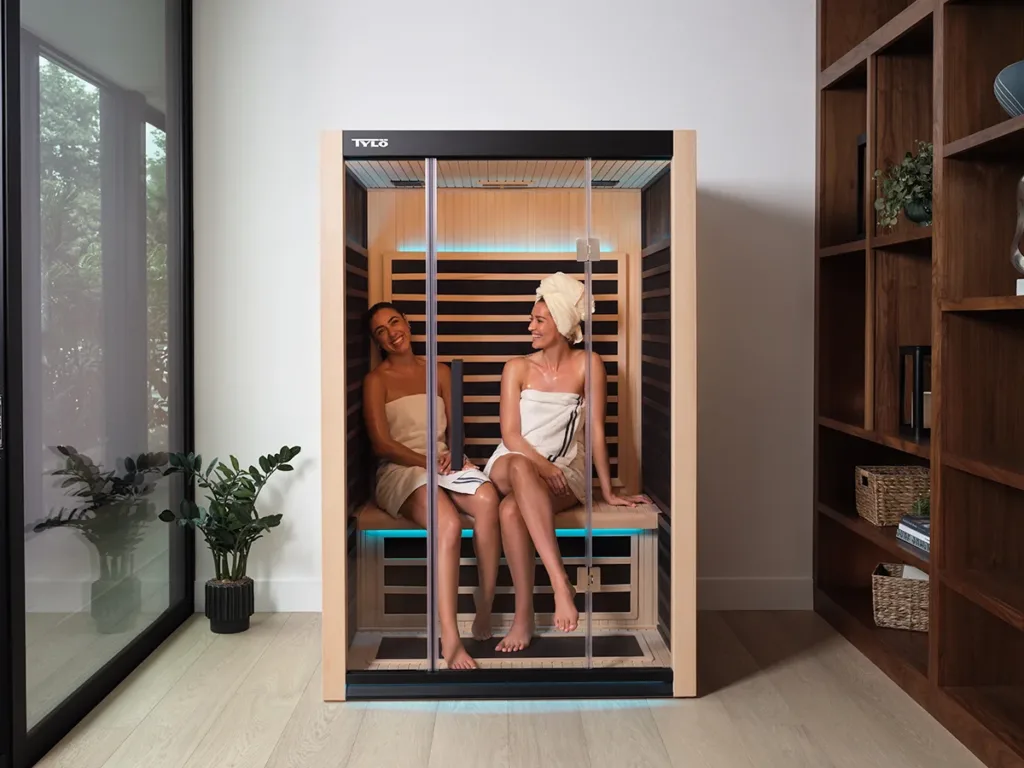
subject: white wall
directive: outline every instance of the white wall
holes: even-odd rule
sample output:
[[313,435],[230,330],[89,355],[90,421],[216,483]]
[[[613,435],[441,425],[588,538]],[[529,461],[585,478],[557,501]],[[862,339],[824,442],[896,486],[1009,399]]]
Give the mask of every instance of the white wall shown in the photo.
[[[335,0],[195,0],[195,180],[197,441],[204,454],[242,451],[247,458],[289,442],[303,445],[302,473],[277,486],[286,523],[255,548],[252,563],[263,609],[320,610],[320,477],[343,469],[319,464],[318,136],[325,129],[695,129],[698,133],[699,209],[699,540],[700,607],[810,607],[811,581],[814,118],[815,0],[634,0],[626,4],[612,0],[531,0],[498,6],[465,0],[436,2],[340,3]],[[198,597],[210,570],[205,549],[199,552]]]

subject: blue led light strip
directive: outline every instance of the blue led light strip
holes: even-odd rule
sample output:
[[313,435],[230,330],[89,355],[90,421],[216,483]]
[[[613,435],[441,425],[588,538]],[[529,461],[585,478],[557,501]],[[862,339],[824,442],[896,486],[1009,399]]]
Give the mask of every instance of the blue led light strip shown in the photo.
[[[398,538],[409,539],[426,538],[426,531],[422,529],[368,529],[361,532],[372,538]],[[638,535],[649,529],[635,528],[611,528],[607,529],[592,529],[591,534],[596,537],[625,536]],[[583,528],[576,529],[556,529],[556,536],[567,538],[581,538],[587,536],[587,530]],[[473,529],[463,529],[461,538],[472,538]]]

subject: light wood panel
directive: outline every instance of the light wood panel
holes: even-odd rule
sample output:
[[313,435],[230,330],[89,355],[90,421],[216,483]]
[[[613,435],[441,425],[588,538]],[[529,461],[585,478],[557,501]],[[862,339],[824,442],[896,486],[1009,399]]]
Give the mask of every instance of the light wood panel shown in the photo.
[[[438,251],[509,251],[554,252],[575,251],[575,240],[586,235],[585,195],[583,190],[440,190],[438,194],[437,226]],[[425,198],[423,190],[372,190],[368,191],[369,221],[369,250],[373,261],[386,252],[405,251],[423,252],[425,248]],[[592,190],[592,236],[601,239],[603,250],[628,253],[638,258],[640,249],[640,190]]]
[[672,547],[671,632],[673,655],[673,689],[676,697],[697,696],[696,578],[697,558],[697,371],[696,135],[694,131],[675,131],[671,175],[671,327],[672,331],[671,424],[673,451],[673,468],[671,489]]
[[321,466],[321,501],[322,592],[323,696],[325,700],[343,701],[345,697],[348,625],[347,608],[347,501],[346,472],[329,470],[346,466],[346,437],[348,433],[346,399],[337,395],[347,391],[346,355],[336,354],[346,346],[346,301],[344,173],[342,132],[326,132],[321,139],[321,254],[320,277],[321,299]]

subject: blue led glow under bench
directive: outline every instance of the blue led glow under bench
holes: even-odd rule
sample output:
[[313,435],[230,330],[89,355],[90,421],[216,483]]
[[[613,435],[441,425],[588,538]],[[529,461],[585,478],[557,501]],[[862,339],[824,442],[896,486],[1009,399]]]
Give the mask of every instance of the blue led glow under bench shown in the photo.
[[[395,519],[371,503],[365,506],[354,515],[355,558],[353,574],[356,581],[356,631],[417,630],[425,629],[427,604],[426,531],[403,518]],[[595,629],[657,629],[658,535],[660,511],[650,503],[633,508],[612,506],[595,501],[592,516],[592,568],[593,616]],[[588,582],[585,564],[586,510],[580,506],[555,515],[556,533],[565,566],[579,593],[576,601],[582,611]],[[471,518],[464,517],[460,564],[459,621],[468,628],[474,613],[473,594],[477,585],[476,557],[473,547]],[[501,559],[494,608],[495,625],[510,625],[514,609],[514,590],[505,560]],[[538,626],[544,629],[552,624],[553,596],[547,574],[538,557],[534,592]]]

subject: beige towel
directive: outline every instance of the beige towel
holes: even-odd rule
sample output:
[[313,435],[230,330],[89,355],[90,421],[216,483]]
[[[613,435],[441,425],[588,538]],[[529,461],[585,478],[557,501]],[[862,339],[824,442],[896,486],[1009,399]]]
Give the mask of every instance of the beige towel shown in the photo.
[[[573,343],[578,343],[583,340],[583,333],[580,325],[587,316],[587,309],[585,305],[585,289],[584,284],[560,271],[543,279],[536,291],[536,300],[544,300],[556,324],[558,331]],[[590,313],[594,312],[594,304],[591,300]]]

